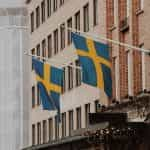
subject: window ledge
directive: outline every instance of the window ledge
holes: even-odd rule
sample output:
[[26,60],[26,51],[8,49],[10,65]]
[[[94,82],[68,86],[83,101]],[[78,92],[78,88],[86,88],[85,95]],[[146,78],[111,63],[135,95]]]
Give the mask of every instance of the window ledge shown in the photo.
[[112,31],[116,29],[116,26],[112,25],[114,26],[109,27],[109,31]]
[[144,11],[143,9],[139,9],[136,11],[136,15],[139,15],[145,12]]

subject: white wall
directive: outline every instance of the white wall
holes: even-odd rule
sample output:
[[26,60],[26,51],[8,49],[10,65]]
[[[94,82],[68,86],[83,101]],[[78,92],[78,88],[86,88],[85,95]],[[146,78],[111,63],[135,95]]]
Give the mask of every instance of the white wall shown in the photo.
[[[29,81],[28,62],[28,57],[24,56],[24,52],[28,47],[28,34],[26,30],[20,29],[4,29],[0,29],[0,150],[20,150],[23,146],[28,144],[28,128],[24,128],[29,125],[29,113],[28,109],[29,95],[29,89],[28,85]],[[27,25],[27,18],[19,14],[15,16],[7,16],[0,12],[0,27],[15,25]],[[26,11],[25,7],[22,11]],[[13,9],[6,10],[6,12]],[[17,12],[17,8],[15,11]],[[26,14],[27,16],[27,11]]]

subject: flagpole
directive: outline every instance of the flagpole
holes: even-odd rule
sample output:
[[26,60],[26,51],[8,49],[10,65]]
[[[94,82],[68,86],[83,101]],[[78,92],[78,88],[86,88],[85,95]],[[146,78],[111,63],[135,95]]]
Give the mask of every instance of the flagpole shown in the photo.
[[[84,37],[89,38],[91,37],[94,38],[94,39],[100,41],[98,40],[103,40],[109,42],[110,42],[117,45],[124,46],[130,49],[139,51],[144,52],[150,54],[150,50],[142,48],[137,47],[126,43],[124,43],[114,40],[104,37],[103,37],[99,35],[93,34],[88,32],[84,32],[80,30],[68,27],[66,29],[76,33],[81,33]],[[65,26],[64,25],[60,25],[60,26],[65,28]]]
[[[51,60],[45,57],[34,55],[30,54],[26,52],[23,54],[37,58],[39,58],[45,60],[47,64],[48,63],[50,65],[52,65],[48,62],[49,60],[53,62],[58,62],[62,64],[64,66],[60,67],[56,67],[63,70],[62,67],[64,67],[68,66],[76,69],[80,69],[82,72],[82,68],[79,66],[72,65],[68,64],[66,64],[57,60]],[[40,60],[39,60],[39,61],[43,62]]]

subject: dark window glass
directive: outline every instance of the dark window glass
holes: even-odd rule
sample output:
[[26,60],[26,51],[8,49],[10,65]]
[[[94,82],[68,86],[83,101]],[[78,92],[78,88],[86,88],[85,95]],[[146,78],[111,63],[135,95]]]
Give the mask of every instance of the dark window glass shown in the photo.
[[60,32],[61,40],[61,49],[64,49],[65,47],[65,24],[62,24],[60,28]]
[[48,57],[49,59],[52,55],[52,36],[50,34],[48,37]]
[[53,119],[51,117],[49,120],[49,141],[52,141],[53,139]]
[[32,108],[36,107],[35,106],[35,87],[33,85],[32,90]]
[[41,122],[37,123],[37,143],[38,145],[41,144],[41,123],[39,123]]
[[65,137],[66,135],[66,113],[62,113],[62,137]]
[[31,22],[31,32],[35,31],[34,30],[34,12],[32,12],[30,16]]
[[85,11],[83,13],[84,17],[84,32],[90,31],[89,30],[89,5],[87,4],[88,5],[84,6],[83,10]]
[[35,145],[35,125],[33,123],[32,128],[32,145]]
[[57,54],[58,52],[58,30],[57,28],[54,32],[54,54]]
[[85,107],[85,124],[87,128],[88,124],[88,119],[89,121],[88,117],[89,119],[90,108],[90,104],[86,104]]
[[71,136],[71,131],[73,130],[74,124],[73,119],[74,121],[73,116],[73,110],[72,110],[70,111],[69,112],[69,136]]
[[[72,30],[68,29],[68,45],[70,45],[72,41],[71,35],[71,31]],[[72,28],[72,18],[70,18],[67,22],[67,26],[68,28]]]
[[80,107],[76,109],[77,117],[77,129],[80,129],[81,127],[81,107]]
[[43,0],[41,4],[41,9],[42,13],[41,15],[42,19],[41,17],[42,23],[45,22],[45,0]]
[[40,10],[39,5],[36,9],[36,27],[38,28],[40,25]]
[[95,27],[98,23],[98,0],[93,0],[93,23]]
[[47,0],[47,16],[50,17],[52,12],[51,7],[51,3],[52,5],[51,0]]
[[69,83],[68,88],[69,90],[73,88],[73,68],[70,66],[68,66],[68,85]]
[[80,30],[80,11],[76,13],[75,16],[75,29]]
[[47,141],[47,123],[45,119],[43,122],[43,143],[46,143]]

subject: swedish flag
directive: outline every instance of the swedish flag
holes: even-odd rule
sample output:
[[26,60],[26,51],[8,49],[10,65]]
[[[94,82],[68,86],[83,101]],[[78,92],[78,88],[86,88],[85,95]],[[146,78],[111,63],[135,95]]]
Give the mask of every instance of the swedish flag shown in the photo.
[[91,39],[86,38],[75,33],[72,33],[72,39],[77,52],[78,57],[79,55],[79,59],[83,72],[83,79],[82,79],[84,83],[103,89],[109,98],[112,96],[112,87],[111,68],[111,63],[110,61],[108,45],[103,43],[98,42]]
[[58,113],[60,113],[60,100],[59,100],[61,92],[61,86],[63,74],[63,71],[61,69],[48,65],[50,64],[43,63],[38,60],[34,58],[32,58],[32,61],[33,67],[36,73],[36,78],[38,87],[40,91],[40,95],[42,103],[43,109],[48,110],[58,110]]

